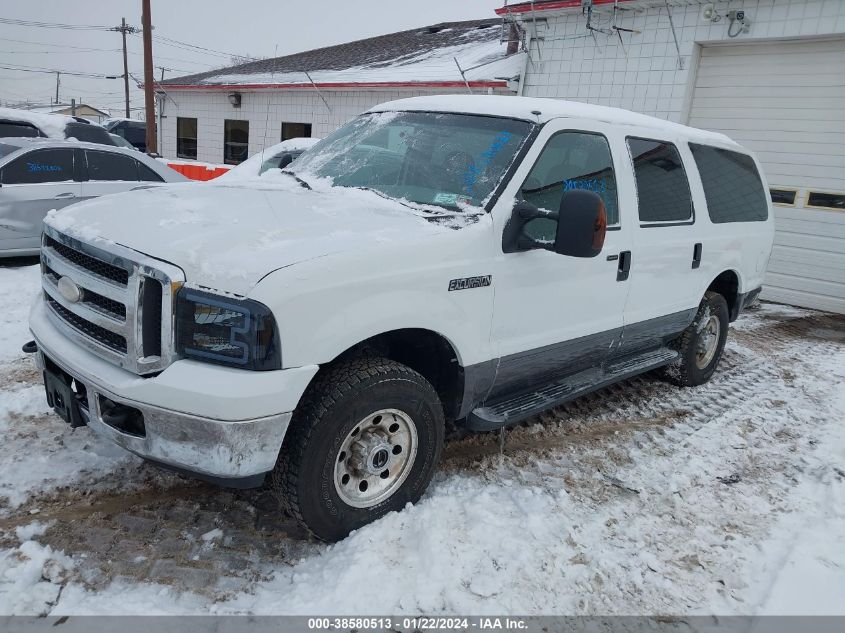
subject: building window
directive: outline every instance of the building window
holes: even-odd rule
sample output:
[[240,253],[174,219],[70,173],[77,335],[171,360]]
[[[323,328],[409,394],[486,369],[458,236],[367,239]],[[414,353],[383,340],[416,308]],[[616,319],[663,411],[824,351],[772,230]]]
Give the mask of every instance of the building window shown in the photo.
[[312,137],[312,123],[303,123],[283,122],[281,129],[281,141],[283,141],[294,138],[307,137]]
[[656,223],[690,222],[693,217],[693,208],[690,190],[680,154],[674,144],[654,140],[629,137],[627,142],[634,167],[638,197],[639,218],[641,222]]
[[229,164],[238,164],[244,161],[248,156],[249,121],[224,120],[224,163]]
[[770,191],[771,201],[775,204],[786,206],[794,206],[796,199],[797,191],[793,189],[787,189],[771,188]]
[[845,193],[834,193],[816,192],[809,192],[807,206],[826,209],[845,210]]
[[197,118],[189,118],[177,117],[177,157],[193,159],[197,158]]

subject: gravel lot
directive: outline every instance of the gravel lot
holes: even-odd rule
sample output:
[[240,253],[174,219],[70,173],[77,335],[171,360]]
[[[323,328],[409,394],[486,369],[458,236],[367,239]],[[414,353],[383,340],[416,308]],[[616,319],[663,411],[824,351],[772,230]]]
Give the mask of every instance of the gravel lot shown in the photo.
[[0,613],[50,614],[103,613],[345,613],[682,614],[845,613],[845,389],[845,317],[768,304],[755,307],[734,324],[720,369],[707,386],[680,390],[648,374],[570,403],[508,432],[502,454],[497,433],[451,439],[433,485],[419,504],[385,518],[332,546],[306,540],[264,491],[228,492],[157,470],[105,442],[84,428],[73,431],[47,410],[38,373],[19,350],[26,337],[26,304],[38,287],[37,267],[30,265],[0,266],[0,433]]

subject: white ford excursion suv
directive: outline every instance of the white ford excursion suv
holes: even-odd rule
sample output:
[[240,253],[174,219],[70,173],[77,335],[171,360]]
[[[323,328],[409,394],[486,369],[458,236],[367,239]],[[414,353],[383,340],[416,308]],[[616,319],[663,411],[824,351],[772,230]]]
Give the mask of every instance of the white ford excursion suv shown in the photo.
[[331,541],[423,495],[441,456],[446,422],[480,431],[502,428],[599,387],[657,368],[681,386],[707,382],[717,367],[731,322],[759,292],[773,241],[772,210],[755,156],[726,137],[620,110],[554,100],[485,96],[409,98],[377,106],[325,138],[284,170],[272,169],[251,182],[182,184],[115,195],[67,207],[45,219],[42,250],[43,291],[31,311],[31,330],[50,405],[68,424],[90,428],[144,459],[231,486],[258,486],[267,478],[291,514],[316,536]]

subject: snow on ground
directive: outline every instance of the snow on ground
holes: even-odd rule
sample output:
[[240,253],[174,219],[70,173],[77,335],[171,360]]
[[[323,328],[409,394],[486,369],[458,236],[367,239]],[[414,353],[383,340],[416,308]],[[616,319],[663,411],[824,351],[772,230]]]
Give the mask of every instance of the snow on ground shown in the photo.
[[[225,491],[157,471],[121,454],[85,429],[69,430],[39,401],[39,378],[21,358],[6,356],[0,416],[2,463],[0,493],[9,497],[0,510],[0,613],[52,614],[181,613],[351,613],[670,614],[845,613],[845,426],[845,317],[765,304],[735,323],[721,367],[710,383],[695,389],[677,389],[647,374],[551,411],[508,433],[503,455],[495,433],[451,438],[432,488],[417,505],[388,516],[332,546],[308,541],[266,491]],[[0,315],[12,314],[21,287],[34,289],[38,279],[30,268],[0,269]]]

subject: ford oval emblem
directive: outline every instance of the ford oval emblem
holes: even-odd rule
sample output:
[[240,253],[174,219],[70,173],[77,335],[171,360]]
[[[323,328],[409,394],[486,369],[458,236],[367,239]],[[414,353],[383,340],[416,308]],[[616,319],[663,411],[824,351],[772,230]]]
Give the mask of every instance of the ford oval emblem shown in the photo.
[[58,280],[58,289],[61,295],[68,301],[72,303],[76,303],[82,298],[82,292],[81,290],[74,281],[67,277],[63,276]]

